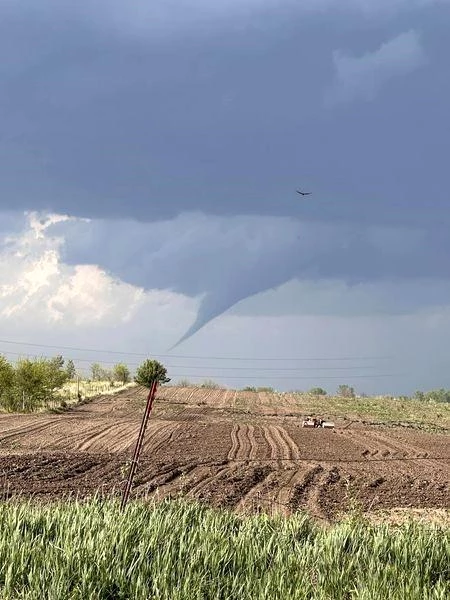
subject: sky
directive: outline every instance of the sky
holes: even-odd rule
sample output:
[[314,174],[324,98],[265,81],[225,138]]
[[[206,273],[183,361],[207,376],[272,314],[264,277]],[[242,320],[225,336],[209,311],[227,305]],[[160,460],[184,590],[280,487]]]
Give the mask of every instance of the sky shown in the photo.
[[[166,363],[171,379],[214,380],[230,386],[265,385],[281,390],[306,389],[319,385],[333,393],[339,384],[349,384],[362,393],[410,394],[417,390],[450,386],[448,337],[450,333],[450,205],[447,185],[450,148],[450,79],[448,75],[450,0],[181,0],[68,2],[0,0],[0,352],[9,356],[62,353],[85,369],[96,359],[106,364],[124,360],[133,366],[149,355]],[[310,196],[296,195],[296,188],[312,192]]]

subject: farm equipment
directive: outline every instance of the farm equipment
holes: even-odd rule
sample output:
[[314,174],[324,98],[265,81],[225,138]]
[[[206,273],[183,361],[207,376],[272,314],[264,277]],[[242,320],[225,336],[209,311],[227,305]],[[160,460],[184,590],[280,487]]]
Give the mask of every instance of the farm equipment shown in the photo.
[[326,428],[334,428],[334,423],[329,421],[326,421],[322,419],[318,419],[310,417],[306,417],[302,424],[302,427],[313,428],[319,428],[317,427]]

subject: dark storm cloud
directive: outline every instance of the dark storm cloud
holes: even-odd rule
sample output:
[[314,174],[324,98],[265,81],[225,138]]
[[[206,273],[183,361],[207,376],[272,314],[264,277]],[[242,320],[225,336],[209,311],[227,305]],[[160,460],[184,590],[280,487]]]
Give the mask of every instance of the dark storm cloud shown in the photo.
[[[201,0],[181,0],[170,9],[161,0],[78,4],[48,1],[41,4],[4,2],[0,6],[0,111],[0,208],[43,210],[101,219],[71,233],[67,224],[67,260],[98,263],[125,280],[149,288],[169,288],[204,299],[191,333],[241,300],[294,278],[339,278],[350,283],[388,278],[448,277],[449,236],[448,180],[450,80],[447,75],[448,15],[443,2],[329,0],[281,3],[270,0],[252,0],[211,3]],[[325,101],[331,85],[347,100],[331,105]],[[294,192],[297,186],[314,192],[304,199]]]
[[[384,283],[423,280],[446,280],[450,278],[450,264],[444,251],[446,241],[423,231],[403,228],[359,228],[311,222],[302,222],[287,218],[253,217],[216,218],[199,214],[181,215],[176,220],[151,223],[92,221],[88,223],[66,222],[53,226],[49,231],[65,238],[63,257],[65,261],[75,264],[96,262],[101,255],[100,264],[111,273],[130,283],[149,289],[170,289],[202,300],[197,318],[184,337],[192,335],[207,323],[244,299],[294,279],[311,281],[336,280],[352,285],[375,282]],[[435,304],[437,292],[446,301],[447,286],[428,295],[418,294],[416,306],[424,306],[427,298]],[[411,298],[406,303],[398,296],[396,300],[400,312],[411,305]]]
[[[345,2],[346,12],[335,10],[337,3],[323,0],[319,7],[331,10],[317,16],[313,2],[284,4],[259,1],[219,3],[213,11],[207,2],[179,2],[178,11],[170,13],[163,5],[132,2],[126,11],[120,3],[72,9],[68,3],[45,2],[39,11],[31,2],[25,12],[13,2],[1,4],[0,49],[4,58],[0,88],[3,119],[0,143],[0,207],[49,210],[84,216],[151,220],[172,217],[187,209],[222,215],[248,214],[289,215],[310,219],[439,225],[448,223],[447,160],[450,149],[447,133],[450,82],[444,74],[449,47],[446,24],[437,2],[408,3],[410,7],[429,6],[428,11],[398,12],[391,19],[378,17],[388,6],[388,2],[360,3],[374,17],[369,21],[360,18],[359,2]],[[419,29],[428,67],[392,78],[372,102],[325,109],[321,100],[334,77],[333,54],[363,56],[404,32]],[[293,192],[297,185],[314,190],[313,201],[304,202]],[[406,10],[407,2],[394,3],[399,10]]]

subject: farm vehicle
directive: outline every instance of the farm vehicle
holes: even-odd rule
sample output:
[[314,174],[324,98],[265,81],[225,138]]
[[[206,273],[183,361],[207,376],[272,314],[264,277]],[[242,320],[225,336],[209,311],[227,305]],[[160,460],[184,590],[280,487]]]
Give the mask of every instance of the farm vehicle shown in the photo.
[[311,417],[307,417],[303,420],[302,427],[315,428],[334,428],[334,423],[329,421],[326,421],[322,419],[319,419]]

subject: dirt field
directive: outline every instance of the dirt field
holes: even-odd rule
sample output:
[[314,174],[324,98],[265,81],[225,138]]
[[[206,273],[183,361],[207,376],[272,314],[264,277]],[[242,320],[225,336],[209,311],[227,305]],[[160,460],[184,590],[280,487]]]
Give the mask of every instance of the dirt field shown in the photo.
[[[288,395],[191,388],[166,387],[160,390],[148,428],[142,457],[138,469],[133,493],[141,495],[175,496],[181,494],[216,505],[244,511],[276,511],[287,513],[303,509],[319,519],[331,519],[352,506],[359,505],[363,510],[417,508],[450,508],[450,437],[444,433],[426,433],[410,427],[389,427],[370,424],[350,415],[322,415],[335,421],[335,430],[301,428],[302,416],[309,413],[309,407]],[[144,408],[146,389],[132,388],[118,395],[102,397],[61,414],[0,415],[0,497],[22,494],[49,498],[70,493],[85,495],[99,489],[105,492],[120,491],[123,487]]]

